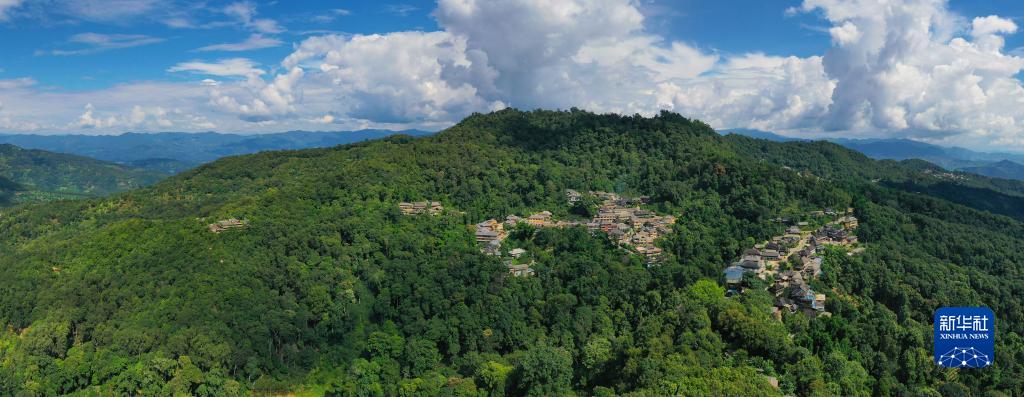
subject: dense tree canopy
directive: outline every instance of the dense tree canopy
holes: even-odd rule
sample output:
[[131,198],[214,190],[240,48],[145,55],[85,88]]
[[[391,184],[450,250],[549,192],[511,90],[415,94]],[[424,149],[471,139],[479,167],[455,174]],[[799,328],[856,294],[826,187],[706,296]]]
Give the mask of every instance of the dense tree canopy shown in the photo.
[[[289,391],[336,396],[608,396],[937,395],[957,390],[978,395],[1024,394],[1022,272],[1014,251],[1024,245],[1024,224],[1012,218],[876,181],[902,182],[922,171],[898,162],[873,162],[830,144],[782,144],[720,136],[703,123],[669,113],[654,117],[598,115],[575,110],[522,112],[511,109],[472,117],[432,137],[401,136],[327,149],[263,153],[222,159],[150,187],[106,198],[14,207],[0,213],[0,395],[121,394],[207,396]],[[867,252],[853,257],[839,249],[828,252],[816,291],[826,291],[831,318],[786,313],[780,321],[770,315],[771,295],[756,288],[728,298],[718,279],[723,268],[747,247],[784,229],[774,218],[798,219],[810,209],[856,207]],[[550,210],[558,217],[587,216],[588,205],[569,206],[564,189],[599,190],[651,196],[650,210],[679,216],[673,232],[659,242],[667,254],[655,267],[583,228],[519,228],[505,244],[526,249],[535,261],[535,277],[511,277],[499,258],[481,254],[468,225],[506,214]],[[942,370],[931,362],[931,315],[937,306],[985,304],[999,315],[996,364],[979,371]],[[448,209],[443,215],[401,215],[397,202],[438,199]],[[248,226],[214,234],[205,225],[231,217],[248,220]]]

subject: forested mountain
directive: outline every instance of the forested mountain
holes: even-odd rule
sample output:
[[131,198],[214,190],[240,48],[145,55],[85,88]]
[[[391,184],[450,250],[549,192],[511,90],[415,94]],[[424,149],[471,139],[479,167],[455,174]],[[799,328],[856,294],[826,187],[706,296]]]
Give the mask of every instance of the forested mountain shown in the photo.
[[[210,132],[204,133],[127,133],[119,135],[0,135],[0,143],[7,143],[26,148],[73,154],[164,173],[176,173],[227,156],[255,153],[262,151],[327,147],[385,137],[397,133],[389,130],[361,130],[359,131],[317,132],[296,131],[271,134],[226,134]],[[408,130],[400,133],[417,136],[430,134],[424,131]]]
[[969,167],[965,167],[961,168],[962,171],[999,178],[1024,180],[1024,165],[1019,163],[1007,160],[1001,161],[989,164]]
[[167,175],[78,156],[35,150],[29,150],[6,144],[0,144],[0,176],[17,185],[17,189],[10,187],[4,188],[0,182],[0,188],[17,194],[10,194],[6,202],[31,202],[58,199],[107,195],[153,184]]
[[[1024,180],[1024,154],[1014,153],[994,153],[980,152],[957,147],[946,147],[905,139],[861,139],[827,138],[827,140],[864,154],[874,159],[905,160],[917,159],[927,161],[940,166],[948,170],[972,173],[989,177]],[[809,141],[805,139],[788,137],[761,130],[749,129],[729,129],[721,132],[778,142]]]
[[[429,138],[402,136],[326,149],[273,152],[221,159],[144,188],[106,198],[42,204],[0,211],[0,394],[223,395],[294,392],[338,396],[709,396],[930,396],[947,395],[1008,396],[1024,394],[1024,277],[1018,251],[1024,244],[1024,222],[978,209],[984,205],[905,187],[905,181],[945,180],[926,164],[875,160],[830,143],[778,143],[741,137],[722,137],[705,124],[670,113],[651,118],[510,109],[470,118]],[[798,218],[809,210],[855,207],[866,252],[852,257],[841,249],[829,250],[813,290],[825,292],[831,317],[784,313],[779,321],[769,315],[773,297],[758,287],[727,298],[720,272],[746,248],[784,230],[777,217]],[[512,277],[500,259],[481,253],[469,225],[491,218],[548,210],[558,217],[573,217],[564,189],[609,191],[650,197],[649,210],[678,216],[673,231],[657,243],[666,253],[653,267],[582,228],[515,228],[507,243],[524,249],[536,260],[534,277]],[[989,305],[998,316],[995,365],[979,370],[941,369],[931,360],[931,317],[937,307],[957,305]],[[442,215],[401,215],[400,201],[438,200],[447,209]],[[996,180],[948,181],[1011,194],[1016,188]],[[239,227],[213,234],[207,224],[232,217]]]
[[15,198],[15,194],[23,189],[20,185],[4,177],[0,176],[0,206],[4,206],[9,205],[13,203]]

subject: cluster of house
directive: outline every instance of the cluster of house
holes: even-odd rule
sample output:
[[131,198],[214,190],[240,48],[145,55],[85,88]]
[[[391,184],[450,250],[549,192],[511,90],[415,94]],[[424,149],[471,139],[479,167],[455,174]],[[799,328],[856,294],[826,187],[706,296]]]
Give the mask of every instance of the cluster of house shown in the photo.
[[[603,200],[596,215],[590,221],[577,221],[555,220],[551,211],[541,211],[522,218],[514,214],[506,216],[503,221],[491,219],[475,224],[475,240],[483,246],[482,252],[491,255],[501,255],[502,242],[508,235],[507,230],[519,224],[524,223],[536,227],[584,227],[593,232],[602,232],[622,247],[643,256],[649,264],[657,263],[663,251],[653,243],[661,236],[670,232],[676,220],[674,216],[660,216],[651,211],[642,209],[640,205],[648,201],[648,197],[625,198],[613,193],[593,191],[586,193]],[[510,263],[510,272],[514,275],[529,275],[534,273],[527,265],[513,265],[521,267],[513,269]],[[570,204],[574,204],[583,197],[583,193],[568,189],[565,194]],[[516,260],[519,256],[512,253],[517,250],[513,250],[508,253]]]
[[[640,204],[648,202],[648,197],[624,198],[614,193],[600,192],[587,192],[603,200],[597,212],[590,222],[586,222],[585,226],[590,230],[606,233],[610,239],[619,245],[644,257],[649,264],[657,263],[662,255],[662,249],[656,246],[654,242],[660,237],[672,231],[676,218],[670,215],[660,216],[651,211],[640,208]],[[566,192],[571,204],[578,193],[570,190]]]
[[[501,244],[508,234],[506,226],[511,227],[525,220],[514,215],[510,215],[502,222],[492,219],[476,224],[475,238],[477,242],[483,244],[482,252],[489,255],[501,256]],[[532,276],[536,272],[530,267],[534,262],[521,263],[522,257],[527,251],[521,248],[514,248],[508,252],[508,257],[504,261],[510,275],[518,277]],[[551,213],[544,211],[534,218],[534,224],[540,225],[544,222],[550,221]]]
[[398,203],[399,208],[404,215],[427,214],[434,215],[438,215],[443,212],[444,208],[439,201],[423,201],[421,202],[415,202],[411,203],[405,202]]
[[[802,231],[801,226],[807,226],[807,222],[801,222],[788,228],[783,236],[774,236],[771,241],[757,245],[745,251],[741,259],[724,270],[727,288],[734,293],[740,289],[744,275],[752,274],[759,278],[773,282],[768,289],[775,296],[774,313],[781,316],[781,309],[793,312],[802,311],[809,315],[828,315],[825,311],[825,295],[814,292],[807,282],[820,276],[821,272],[822,258],[818,253],[819,248],[828,245],[849,245],[857,242],[857,237],[848,233],[858,226],[857,219],[851,215],[852,207],[848,213],[834,221],[826,224],[812,233]],[[793,265],[791,269],[780,271],[783,262],[789,260]],[[828,210],[813,212],[812,216],[819,215],[823,216],[830,212],[834,215],[841,215]]]
[[221,220],[216,222],[208,225],[209,230],[214,233],[219,233],[231,229],[239,228],[243,228],[248,225],[248,221],[244,220],[240,220],[233,218],[229,218],[231,219]]

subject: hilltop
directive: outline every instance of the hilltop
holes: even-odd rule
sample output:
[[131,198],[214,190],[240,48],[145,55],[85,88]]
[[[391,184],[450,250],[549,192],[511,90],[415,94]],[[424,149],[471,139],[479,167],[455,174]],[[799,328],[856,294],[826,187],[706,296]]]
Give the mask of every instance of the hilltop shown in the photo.
[[[899,183],[922,176],[959,184],[924,164],[873,160],[832,143],[778,142],[721,136],[704,123],[667,112],[654,117],[600,115],[578,111],[505,111],[474,115],[435,136],[399,136],[329,148],[271,152],[219,159],[147,187],[110,197],[21,207],[0,213],[0,319],[0,395],[26,390],[48,395],[96,392],[114,394],[174,393],[220,395],[296,392],[336,395],[580,395],[584,396],[733,395],[856,395],[1022,394],[1024,366],[1012,358],[1024,352],[1024,278],[1017,249],[1024,244],[1024,222],[983,210],[977,202],[954,203],[935,193],[905,188]],[[788,224],[828,208],[852,208],[860,224],[852,227],[864,251],[851,257],[843,246],[820,249],[820,277],[807,280],[831,316],[771,312],[774,303],[764,279],[745,278],[740,293],[727,297],[723,272],[753,246],[786,233]],[[998,317],[997,359],[991,370],[946,373],[931,362],[931,317],[938,306],[989,305]],[[643,198],[627,216],[671,215],[652,244],[661,250],[656,262],[618,246],[609,236],[579,224],[622,208],[593,201],[568,202],[566,190]],[[476,233],[493,218],[540,213],[540,226],[565,219],[564,227],[537,227],[528,222],[504,228],[501,256],[484,253]],[[975,188],[988,192],[1000,182],[992,179]],[[515,263],[502,262],[515,250]]]
[[101,196],[150,185],[164,178],[164,174],[106,162],[79,156],[25,149],[9,144],[0,144],[0,175],[8,180],[8,186],[0,188],[13,193],[10,202],[33,202],[59,199]]

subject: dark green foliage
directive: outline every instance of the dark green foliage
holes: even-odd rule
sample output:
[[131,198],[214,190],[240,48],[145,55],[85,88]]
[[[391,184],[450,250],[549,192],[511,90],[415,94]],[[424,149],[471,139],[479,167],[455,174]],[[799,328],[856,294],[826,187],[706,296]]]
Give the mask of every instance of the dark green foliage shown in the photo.
[[[981,212],[937,198],[870,183],[870,179],[916,172],[893,162],[877,163],[825,144],[799,144],[800,156],[782,156],[788,145],[722,138],[704,124],[669,113],[652,118],[568,112],[506,110],[472,117],[432,138],[400,136],[336,148],[266,153],[222,159],[147,188],[106,198],[28,206],[0,213],[0,367],[0,395],[23,391],[44,395],[77,393],[222,395],[298,391],[338,396],[620,395],[624,396],[925,395],[957,390],[1021,394],[1024,369],[1012,357],[1024,354],[1021,272],[1013,251],[1024,244],[1024,225],[1008,217]],[[776,217],[799,217],[810,209],[856,207],[867,252],[851,257],[839,250],[827,254],[824,277],[812,286],[827,293],[831,317],[771,316],[772,297],[754,287],[731,299],[713,279],[751,243],[783,231]],[[512,213],[550,210],[559,218],[586,215],[565,203],[564,188],[652,196],[651,209],[679,216],[674,232],[659,243],[666,251],[663,263],[652,267],[585,229],[517,228],[505,243],[528,250],[537,276],[513,278],[499,259],[481,254],[467,225]],[[949,373],[931,365],[929,320],[934,307],[952,304],[987,304],[1000,316],[997,365],[984,371]],[[438,216],[402,216],[398,201],[439,200],[451,211]],[[249,227],[212,234],[205,225],[229,217],[249,220]],[[865,164],[852,171],[828,163],[829,158]]]
[[[111,194],[153,184],[167,175],[77,156],[47,152],[39,150],[28,150],[7,144],[0,144],[0,179],[0,200],[0,205],[12,202],[40,202]],[[16,197],[9,193],[19,191]]]

